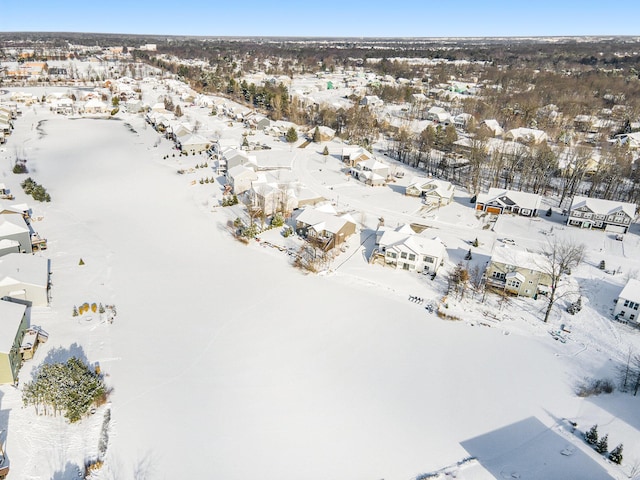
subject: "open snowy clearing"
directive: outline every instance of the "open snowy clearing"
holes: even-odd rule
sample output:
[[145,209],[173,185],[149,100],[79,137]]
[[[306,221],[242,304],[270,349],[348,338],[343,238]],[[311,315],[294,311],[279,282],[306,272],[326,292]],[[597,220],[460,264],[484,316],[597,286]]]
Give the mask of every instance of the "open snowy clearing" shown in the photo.
[[[580,400],[572,391],[583,376],[609,377],[638,333],[610,321],[606,313],[623,282],[623,276],[606,275],[595,267],[604,254],[612,267],[619,263],[627,275],[637,268],[638,241],[635,230],[624,242],[624,253],[589,248],[589,262],[572,275],[586,284],[588,304],[575,319],[558,312],[551,325],[540,324],[542,303],[516,299],[502,309],[492,297],[485,303],[449,300],[450,311],[463,321],[443,321],[406,299],[413,294],[429,299],[442,298],[442,278],[431,283],[427,278],[367,264],[360,246],[381,215],[392,225],[412,218],[430,225],[446,243],[455,264],[469,248],[466,241],[478,237],[482,244],[473,260],[485,262],[495,239],[507,236],[524,245],[538,245],[551,224],[556,235],[573,234],[559,219],[500,218],[493,231],[483,229],[462,191],[454,204],[421,219],[414,214],[421,207],[390,187],[370,188],[344,181],[334,162],[305,149],[297,151],[296,171],[306,171],[304,181],[337,196],[333,200],[360,213],[365,230],[334,263],[327,275],[305,275],[291,266],[287,254],[252,243],[248,247],[232,239],[225,226],[230,214],[223,208],[212,208],[220,194],[220,184],[190,185],[196,175],[176,175],[176,168],[203,160],[199,157],[162,159],[175,151],[137,116],[121,115],[119,120],[61,118],[38,106],[25,111],[0,158],[4,183],[42,219],[33,225],[48,240],[54,283],[50,308],[32,308],[31,321],[49,332],[49,340],[21,370],[21,384],[30,380],[31,370],[46,359],[63,359],[74,353],[100,365],[113,391],[110,404],[79,424],[68,425],[60,418],[35,417],[32,408],[22,409],[19,389],[3,385],[0,408],[6,431],[6,450],[14,478],[77,478],[78,467],[95,456],[104,410],[111,408],[109,446],[101,478],[292,478],[407,479],[428,472],[456,471],[458,478],[541,478],[531,466],[546,461],[557,478],[624,478],[640,446],[636,398],[622,394]],[[610,448],[623,441],[626,454],[623,468],[605,462],[572,433],[565,418],[577,422],[580,430],[597,423],[609,434]],[[35,204],[18,187],[23,177],[12,174],[13,144],[28,158],[29,175],[45,186],[52,197],[51,204]],[[70,316],[74,306],[87,301],[118,305],[114,323]],[[555,341],[546,332],[571,319],[573,333],[565,345]],[[603,242],[603,233],[578,231],[582,239]],[[470,455],[479,460],[455,467]]]

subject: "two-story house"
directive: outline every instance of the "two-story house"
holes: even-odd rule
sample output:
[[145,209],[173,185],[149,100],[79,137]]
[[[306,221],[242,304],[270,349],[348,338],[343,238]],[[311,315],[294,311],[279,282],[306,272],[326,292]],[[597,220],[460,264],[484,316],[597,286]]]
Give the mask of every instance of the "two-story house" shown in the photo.
[[583,228],[606,230],[617,233],[627,233],[630,225],[634,220],[636,213],[636,205],[629,203],[584,197],[575,196],[570,207],[567,225]]
[[409,225],[403,225],[395,229],[390,229],[380,226],[376,235],[377,248],[374,252],[372,260],[379,256],[383,257],[385,266],[421,273],[436,273],[448,257],[445,246],[439,238],[428,238],[413,231]]
[[640,323],[639,315],[640,301],[640,281],[633,279],[629,279],[626,285],[618,296],[614,310],[614,316],[618,321]]
[[536,298],[539,293],[545,294],[549,292],[551,287],[551,277],[547,272],[548,260],[545,256],[512,246],[501,245],[494,248],[490,262],[485,273],[487,286],[502,289],[510,294]]

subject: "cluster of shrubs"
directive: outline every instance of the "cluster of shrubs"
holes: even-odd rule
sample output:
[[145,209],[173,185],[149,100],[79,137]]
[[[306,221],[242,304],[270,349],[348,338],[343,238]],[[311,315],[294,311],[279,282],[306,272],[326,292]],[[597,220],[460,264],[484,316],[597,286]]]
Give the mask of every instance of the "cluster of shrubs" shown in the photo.
[[102,377],[93,369],[76,357],[72,357],[65,363],[54,363],[42,365],[32,381],[26,384],[23,389],[22,399],[24,406],[33,405],[38,414],[51,414],[56,415],[61,412],[71,423],[78,421],[89,412],[90,406],[105,404],[108,393]]
[[45,202],[50,202],[51,198],[44,187],[35,182],[30,176],[21,183],[21,187],[22,187],[26,194],[31,195],[36,201]]
[[[585,441],[590,445],[599,453],[603,455],[607,454],[608,450],[608,433],[601,437],[598,435],[597,425],[593,425],[589,431],[584,434]],[[623,444],[620,444],[608,453],[608,459],[614,463],[621,464],[623,457]]]
[[197,169],[202,168],[206,168],[208,167],[208,163],[204,162],[206,163],[200,164],[196,164],[195,167]]
[[28,173],[28,170],[26,164],[26,160],[17,159],[12,170],[14,174],[23,174]]
[[200,178],[199,183],[201,184],[205,184],[214,183],[215,181],[216,180],[212,177],[210,178],[206,177],[204,178]]
[[238,200],[237,195],[233,194],[235,195],[227,195],[223,197],[222,201],[222,205],[223,207],[230,206],[238,204]]

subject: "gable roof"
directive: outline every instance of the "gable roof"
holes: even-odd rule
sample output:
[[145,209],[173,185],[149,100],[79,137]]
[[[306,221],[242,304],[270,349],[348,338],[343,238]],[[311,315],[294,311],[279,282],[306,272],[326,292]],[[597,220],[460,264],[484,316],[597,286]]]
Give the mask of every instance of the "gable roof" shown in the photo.
[[33,255],[29,255],[20,253],[10,253],[0,258],[0,285],[9,285],[17,283],[33,285],[45,288],[48,286],[48,276],[49,272],[48,261],[46,258]]
[[5,353],[10,352],[27,307],[24,305],[7,301],[0,300],[0,352]]
[[346,223],[352,223],[355,227],[355,222],[350,215],[346,214],[339,216],[311,207],[307,207],[300,213],[296,219],[299,222],[309,225],[317,231],[321,231],[324,230],[333,234],[335,234],[341,230]]
[[636,279],[630,278],[627,283],[619,295],[619,297],[625,299],[635,301],[640,301],[640,281]]
[[493,250],[491,258],[491,263],[495,262],[540,272],[543,272],[548,263],[548,259],[542,254],[531,252],[521,248],[505,245],[507,244],[498,244]]
[[595,214],[608,215],[614,214],[617,212],[622,211],[627,214],[630,218],[634,218],[636,214],[636,205],[629,203],[587,197],[575,196],[572,201],[570,211],[586,206],[590,210]]
[[535,194],[518,191],[507,190],[498,188],[490,188],[487,194],[478,194],[477,199],[477,203],[485,204],[495,202],[505,205],[516,205],[522,208],[532,210],[539,210],[541,203],[541,197],[539,194]]
[[434,256],[441,259],[445,258],[446,254],[446,248],[440,239],[436,237],[432,238],[428,238],[414,232],[409,225],[405,224],[393,230],[389,230],[385,229],[379,239],[379,245],[387,249],[392,248],[399,248],[404,247],[412,251],[418,255],[423,255]]

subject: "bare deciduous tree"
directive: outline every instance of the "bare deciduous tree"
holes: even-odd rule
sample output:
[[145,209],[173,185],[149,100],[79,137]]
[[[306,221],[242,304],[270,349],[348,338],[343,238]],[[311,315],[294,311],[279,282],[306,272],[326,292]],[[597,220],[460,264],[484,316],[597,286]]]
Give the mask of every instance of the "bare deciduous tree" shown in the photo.
[[546,298],[548,302],[547,306],[545,310],[544,321],[546,323],[555,304],[562,296],[558,290],[559,285],[566,275],[570,274],[571,270],[581,264],[584,258],[585,246],[570,240],[561,240],[557,238],[549,241],[543,249],[542,253],[547,258],[545,263],[540,266],[543,273],[549,276],[550,284],[550,291]]

